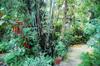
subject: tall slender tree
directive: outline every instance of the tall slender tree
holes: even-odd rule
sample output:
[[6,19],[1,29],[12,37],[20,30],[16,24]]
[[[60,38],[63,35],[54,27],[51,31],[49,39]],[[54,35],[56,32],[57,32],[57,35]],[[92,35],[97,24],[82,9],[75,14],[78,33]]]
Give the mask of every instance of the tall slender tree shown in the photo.
[[67,11],[68,9],[67,0],[64,0],[64,6],[63,10],[64,8],[64,12],[63,25],[61,31],[61,39],[63,39],[64,35],[65,26],[64,28],[65,24],[66,22],[67,24]]

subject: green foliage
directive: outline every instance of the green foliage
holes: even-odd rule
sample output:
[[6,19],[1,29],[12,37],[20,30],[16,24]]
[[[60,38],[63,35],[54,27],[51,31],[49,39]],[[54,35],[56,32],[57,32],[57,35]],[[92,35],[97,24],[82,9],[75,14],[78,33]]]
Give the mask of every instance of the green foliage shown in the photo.
[[[64,32],[64,40],[63,40],[67,47],[69,44],[71,44],[72,41],[74,41],[74,35],[73,37],[74,32],[69,30],[68,30]],[[69,39],[70,38],[72,39]]]
[[[74,26],[69,29],[66,29],[68,30],[64,32],[64,40],[63,40],[65,44],[66,42],[67,46],[72,45],[70,44],[75,44],[82,43],[83,41],[83,43],[87,41],[88,37],[89,36],[84,33],[83,32],[82,28],[81,30],[78,24],[75,24]],[[69,38],[70,38],[70,39],[69,40]]]
[[87,24],[83,27],[86,27],[84,29],[84,33],[91,35],[92,34],[95,32],[95,26],[89,23],[85,23]]
[[60,20],[54,23],[54,25],[55,31],[60,32],[62,27],[62,22]]
[[93,59],[93,64],[99,66],[100,66],[100,62],[99,64],[100,60],[100,50],[99,52],[100,48],[99,50],[100,46],[99,48],[94,50],[94,55],[92,61]]
[[16,47],[16,49],[12,50],[11,49],[9,54],[8,52],[4,57],[3,56],[4,62],[8,63],[12,63],[16,61],[17,57],[22,56],[25,54],[25,49],[23,48]]
[[[84,63],[79,66],[83,65],[81,66],[87,66],[83,64],[90,64],[91,62],[91,65],[86,65],[89,66],[100,66],[100,21],[99,23],[100,19],[97,18],[96,16],[96,18],[90,20],[90,23],[86,24],[88,25],[84,27],[86,28],[84,31],[85,33],[90,35],[90,39],[88,40],[87,44],[93,48],[94,48],[92,55],[92,56],[91,58],[91,54],[89,54],[84,55],[84,57],[83,59],[82,57],[83,61],[82,63]],[[88,55],[89,58],[90,56],[90,60],[87,61],[90,61],[86,63],[85,60],[86,55],[87,56]],[[98,8],[99,8],[98,5],[94,5]],[[96,13],[96,12],[95,11],[95,13]]]
[[66,49],[67,49],[65,44],[61,41],[58,41],[55,47],[55,50],[57,54],[57,56],[62,56],[63,57],[66,53]]
[[[63,57],[65,55],[69,45],[74,44],[75,44],[78,42],[83,42],[88,40],[87,44],[95,49],[92,55],[87,53],[82,56],[83,61],[81,65],[79,66],[100,66],[100,42],[100,5],[98,4],[100,1],[98,0],[67,0],[65,12],[67,12],[66,19],[65,23],[66,22],[70,23],[71,27],[70,28],[65,30],[64,33],[64,37],[61,39],[60,40],[61,34],[61,30],[63,26],[65,28],[63,20],[64,16],[65,16],[64,11],[65,0],[47,0],[46,4],[45,5],[44,0],[0,0],[0,53],[3,52],[8,52],[3,57],[4,62],[8,64],[10,66],[51,66],[51,65],[53,62],[53,58],[56,56],[61,56]],[[23,23],[23,25],[16,24],[17,22],[18,21]],[[19,34],[15,34],[20,30],[21,30],[21,33]],[[52,57],[47,55],[51,52]],[[15,27],[17,26],[16,30],[13,29],[13,27]],[[18,29],[19,26],[20,29]]]
[[64,1],[65,0],[56,0],[57,2],[58,7],[61,7]]
[[78,66],[93,66],[93,65],[92,62],[91,64],[92,60],[89,54],[87,53],[83,53],[81,57],[83,60],[83,62]]
[[[30,56],[26,55],[26,56],[21,58],[21,55],[19,58],[17,54],[13,53],[10,53],[6,55],[4,59],[6,63],[7,61],[8,65],[13,66],[51,66],[51,64],[53,60],[50,56],[46,56],[46,57],[42,55],[43,56],[40,56],[33,58],[33,56]],[[14,58],[15,56],[15,60]],[[18,53],[18,52],[17,51],[17,53]],[[17,63],[16,64],[16,62],[17,62]]]
[[0,42],[0,52],[5,52],[8,48],[7,49],[8,44],[5,42]]
[[25,58],[25,60],[23,64],[23,66],[51,66],[52,58],[48,57],[50,56],[44,57],[45,56],[41,56],[39,57],[35,57],[35,59],[33,58]]
[[[92,37],[90,37],[90,39],[87,43],[88,45],[94,48],[92,55],[92,58],[91,55],[92,54],[88,54],[83,55],[85,57],[82,58],[83,60],[81,65],[79,66],[83,65],[81,66],[86,66],[86,65],[89,66],[96,66],[94,65],[99,66],[100,66],[100,62],[99,64],[100,60],[100,34],[98,33]],[[89,58],[90,56],[90,59],[87,58],[87,55],[88,55]],[[84,61],[87,60],[88,60],[88,62]],[[87,64],[91,64],[92,65],[87,65]],[[84,65],[84,64],[85,64],[85,65]]]
[[[45,12],[43,11],[47,11],[45,9],[45,5],[44,0],[11,0],[9,1],[5,0],[1,0],[0,3],[0,48],[0,52],[6,51],[9,53],[5,53],[5,54],[2,58],[4,62],[8,64],[10,66],[51,66],[51,63],[53,63],[53,59],[49,56],[47,56],[46,52],[44,52],[42,53],[41,49],[43,49],[40,45],[39,41],[42,40],[40,36],[40,27],[39,23],[38,18],[40,18],[40,24],[43,24],[43,29],[45,25],[46,26],[49,26],[43,22],[45,22],[44,15],[45,17]],[[17,20],[19,22],[23,22],[23,25],[21,25],[17,24]],[[18,34],[15,33],[19,31],[17,30],[21,30],[21,32],[22,33]],[[17,27],[16,26],[18,27],[14,30],[13,27]],[[1,33],[4,29],[5,31],[1,34]],[[6,38],[3,37],[7,35],[7,38]],[[43,55],[45,53],[46,55],[44,56],[40,56]],[[2,34],[4,36],[1,37],[1,36]],[[39,13],[37,12],[39,9]],[[2,38],[4,38],[4,39],[5,40],[1,39]],[[43,37],[45,38],[48,36]],[[20,29],[17,28],[19,27]],[[42,41],[45,42],[47,41]]]

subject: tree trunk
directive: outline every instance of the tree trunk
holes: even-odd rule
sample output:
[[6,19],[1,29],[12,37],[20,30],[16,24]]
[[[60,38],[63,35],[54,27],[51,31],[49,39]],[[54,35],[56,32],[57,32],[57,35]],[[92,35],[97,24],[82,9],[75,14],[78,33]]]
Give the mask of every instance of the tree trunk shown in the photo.
[[41,20],[40,17],[41,19],[40,10],[40,6],[39,1],[42,1],[40,0],[35,0],[36,4],[35,3],[36,7],[35,5],[36,11],[36,16],[35,14],[36,19],[36,23],[38,35],[38,40],[41,48],[44,53],[46,46],[45,40],[46,42],[46,36],[44,32],[43,31],[42,22],[41,24]]
[[65,0],[64,3],[64,14],[63,23],[61,31],[61,39],[63,39],[64,35],[65,27],[65,23],[67,23],[67,8],[68,8],[67,4],[67,0]]

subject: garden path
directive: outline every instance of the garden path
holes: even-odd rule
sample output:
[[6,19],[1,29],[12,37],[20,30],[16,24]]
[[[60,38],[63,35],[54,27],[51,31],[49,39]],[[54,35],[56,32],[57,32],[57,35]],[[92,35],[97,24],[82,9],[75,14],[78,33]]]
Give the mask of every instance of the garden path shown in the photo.
[[87,46],[89,45],[84,44],[80,44],[78,45],[74,45],[70,46],[70,47],[67,54],[68,57],[66,58],[68,59],[62,62],[61,63],[59,66],[78,66],[81,62],[82,61],[80,57],[80,55],[84,52],[91,52],[93,49],[89,47]]

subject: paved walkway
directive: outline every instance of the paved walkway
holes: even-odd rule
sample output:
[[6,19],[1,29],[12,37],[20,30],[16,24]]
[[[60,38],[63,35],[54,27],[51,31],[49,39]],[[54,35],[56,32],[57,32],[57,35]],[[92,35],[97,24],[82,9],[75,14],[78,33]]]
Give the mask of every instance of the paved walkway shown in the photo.
[[81,63],[81,59],[80,58],[81,53],[86,52],[90,52],[94,49],[88,47],[87,45],[82,44],[80,45],[74,45],[70,47],[67,55],[68,56],[67,60],[66,60],[63,62],[61,62],[60,66],[77,66]]

